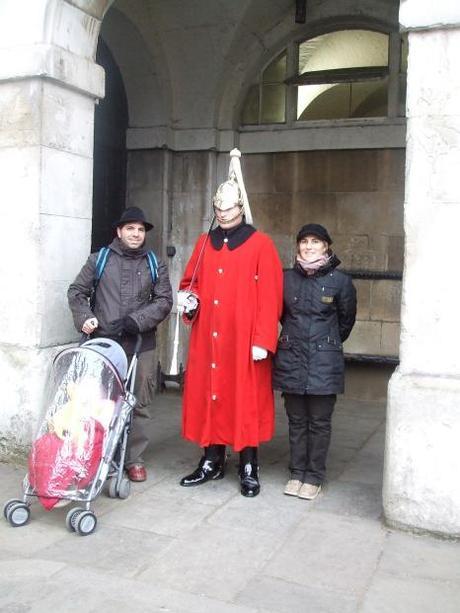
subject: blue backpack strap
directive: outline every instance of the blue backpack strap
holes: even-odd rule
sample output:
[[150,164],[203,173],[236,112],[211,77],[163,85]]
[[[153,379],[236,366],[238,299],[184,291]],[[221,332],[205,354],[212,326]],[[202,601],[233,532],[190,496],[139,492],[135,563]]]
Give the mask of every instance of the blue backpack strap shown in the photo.
[[96,286],[99,281],[101,277],[107,262],[108,257],[110,253],[110,247],[102,247],[99,252],[96,261],[96,274],[95,278]]
[[148,251],[146,255],[153,282],[154,283],[155,283],[158,277],[158,262],[156,256],[154,252],[150,250],[151,251]]
[[89,300],[90,308],[94,311],[96,292],[96,290],[108,259],[110,252],[110,247],[102,247],[97,255],[96,264],[96,272],[95,276],[93,280],[93,285]]

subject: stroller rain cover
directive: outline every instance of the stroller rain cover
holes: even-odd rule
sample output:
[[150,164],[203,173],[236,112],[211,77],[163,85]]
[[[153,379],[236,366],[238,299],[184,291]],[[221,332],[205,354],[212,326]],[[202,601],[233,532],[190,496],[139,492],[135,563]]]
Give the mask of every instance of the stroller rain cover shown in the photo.
[[[90,341],[77,348],[63,350],[55,359],[46,391],[46,409],[31,450],[28,463],[28,481],[45,509],[50,510],[61,500],[81,500],[88,496],[91,485],[102,459],[112,420],[119,410],[124,398],[124,387],[122,379],[127,372],[118,373],[112,362],[105,357],[97,345],[101,345],[102,338],[93,348],[94,341]],[[117,364],[123,372],[126,359],[123,350],[115,342],[104,339],[103,343],[117,346],[122,354],[122,360]]]

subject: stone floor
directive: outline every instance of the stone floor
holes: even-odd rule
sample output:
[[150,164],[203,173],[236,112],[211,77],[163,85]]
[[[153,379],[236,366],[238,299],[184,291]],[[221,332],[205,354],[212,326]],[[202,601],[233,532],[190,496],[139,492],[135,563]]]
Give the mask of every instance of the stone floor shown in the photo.
[[[334,416],[334,429],[328,467],[329,483],[313,503],[281,494],[287,477],[288,450],[285,417],[279,402],[276,438],[260,449],[262,493],[255,499],[244,499],[239,493],[235,455],[230,457],[226,479],[190,489],[178,487],[179,478],[197,464],[198,448],[180,439],[180,398],[172,391],[156,397],[157,412],[153,424],[153,447],[148,459],[149,480],[134,486],[128,500],[109,499],[104,493],[93,504],[99,523],[95,534],[82,538],[64,528],[68,507],[47,513],[35,502],[29,525],[13,529],[5,520],[0,520],[0,609],[2,613],[83,611],[103,613],[127,610],[131,613],[165,611],[195,613],[235,612],[384,613],[460,613],[460,543],[391,530],[382,524],[381,493],[385,406],[379,403],[340,400]],[[24,468],[0,463],[0,502],[20,495]]]

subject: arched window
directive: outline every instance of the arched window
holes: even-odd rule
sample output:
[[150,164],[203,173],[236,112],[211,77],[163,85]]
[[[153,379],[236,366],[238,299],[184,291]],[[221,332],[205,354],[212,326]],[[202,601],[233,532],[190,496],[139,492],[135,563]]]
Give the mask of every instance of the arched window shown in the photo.
[[256,83],[250,87],[242,109],[241,124],[246,125],[322,120],[398,116],[404,115],[405,77],[407,46],[398,33],[387,33],[361,29],[345,29],[326,33],[290,46],[265,67]]
[[285,117],[286,91],[287,87],[285,83],[286,75],[286,65],[287,53],[285,51],[271,62],[261,73],[259,82],[251,86],[244,104],[242,122],[243,124],[274,123],[284,123]]

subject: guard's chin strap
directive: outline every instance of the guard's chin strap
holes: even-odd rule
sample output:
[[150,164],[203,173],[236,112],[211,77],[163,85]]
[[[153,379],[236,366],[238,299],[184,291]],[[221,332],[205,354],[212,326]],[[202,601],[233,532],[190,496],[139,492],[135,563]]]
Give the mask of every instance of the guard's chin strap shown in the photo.
[[240,216],[241,216],[243,212],[243,208],[244,207],[240,206],[239,210],[232,218],[225,220],[226,221],[220,219],[219,214],[220,213],[216,212],[216,218],[219,225],[228,225],[226,224],[231,223],[234,221]]

